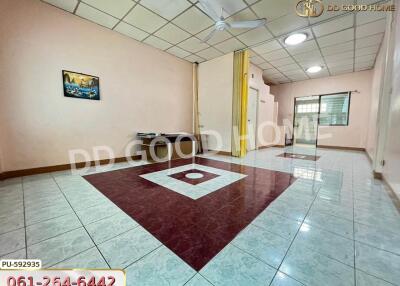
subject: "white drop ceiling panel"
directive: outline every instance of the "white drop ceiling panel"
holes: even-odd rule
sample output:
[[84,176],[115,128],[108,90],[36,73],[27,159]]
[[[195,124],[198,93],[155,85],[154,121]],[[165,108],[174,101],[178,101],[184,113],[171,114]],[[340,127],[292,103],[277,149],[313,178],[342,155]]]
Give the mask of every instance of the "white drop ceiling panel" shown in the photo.
[[167,23],[167,21],[158,15],[140,5],[136,5],[130,13],[123,19],[123,21],[128,23],[149,33],[152,33]]
[[316,36],[319,37],[337,32],[353,27],[354,23],[354,17],[353,13],[348,15],[344,16],[325,23],[323,23],[312,28]]
[[354,62],[354,58],[346,58],[348,59],[343,59],[332,61],[328,61],[326,62],[329,68],[332,67],[348,66],[353,64]]
[[252,49],[252,51],[253,49],[256,53],[261,54],[269,53],[276,50],[282,49],[282,47],[280,43],[278,41],[274,40],[257,46]]
[[[247,8],[231,16],[226,19],[228,23],[235,21],[254,20],[259,18],[257,16],[251,9]],[[228,32],[235,36],[241,34],[250,30],[251,29],[232,29]]]
[[274,36],[268,31],[266,27],[260,27],[255,29],[254,29],[239,35],[237,37],[241,42],[249,46],[251,46],[270,39]]
[[100,25],[104,26],[108,28],[112,28],[117,24],[119,20],[105,13],[86,4],[82,3],[81,2],[76,12],[76,15],[89,20]]
[[175,46],[171,47],[171,48],[167,50],[167,52],[172,54],[180,58],[184,58],[190,55],[190,52],[188,52],[176,46]]
[[322,54],[325,56],[333,55],[336,54],[350,51],[354,51],[354,41],[349,41],[347,42],[335,45],[329,46],[322,48],[321,49]]
[[284,72],[284,73],[287,77],[296,76],[303,76],[305,74],[304,70],[300,69],[295,69],[297,70],[292,70]]
[[288,11],[293,11],[295,7],[295,2],[291,0],[278,0],[280,1],[272,0],[262,0],[257,3],[251,6],[251,7],[257,15],[257,16],[261,18],[266,18],[268,21],[272,21],[288,14]]
[[215,45],[215,49],[216,48],[226,54],[233,51],[245,48],[246,46],[236,38],[232,38],[225,41]]
[[383,39],[384,33],[379,33],[381,34],[378,34],[362,38],[360,38],[356,39],[356,49],[359,49],[365,47],[376,45],[380,45]]
[[356,38],[360,38],[372,35],[381,33],[385,31],[386,25],[386,20],[385,18],[374,22],[371,22],[367,24],[361,25],[356,27]]
[[326,62],[331,62],[340,60],[345,59],[353,58],[354,56],[354,50],[346,52],[330,55],[325,57]]
[[317,38],[317,42],[318,42],[321,48],[345,42],[350,41],[354,39],[354,28],[350,28],[345,30],[328,35]]
[[[250,48],[251,62],[264,70],[264,78],[269,82],[277,83],[288,82],[373,68],[377,54],[381,45],[386,25],[387,13],[377,12],[332,12],[326,11],[319,17],[307,19],[295,15],[296,0],[208,0],[218,13],[223,8],[227,22],[267,18],[266,26],[255,29],[234,29],[216,32],[205,44],[202,40],[214,29],[214,22],[201,8],[197,0],[80,0],[42,0],[42,2],[62,9],[100,25],[191,62],[200,62],[212,59],[236,50]],[[308,36],[307,41],[295,46],[288,46],[283,42],[287,36],[296,32],[306,32]],[[313,65],[320,65],[325,68],[320,73],[313,75],[307,74],[304,70]],[[354,4],[354,0],[329,0],[330,5]],[[364,0],[359,3],[376,2],[372,0]]]
[[209,45],[208,44],[201,41],[197,38],[196,37],[192,37],[186,40],[177,45],[181,48],[192,53],[195,53],[201,50],[203,50],[209,47]]
[[292,55],[294,55],[309,52],[318,50],[318,47],[316,41],[313,39],[311,39],[299,45],[291,46],[287,46],[286,48],[288,52]]
[[286,65],[278,67],[279,71],[284,72],[284,73],[287,72],[295,70],[299,68],[300,67],[296,64],[289,64],[287,65]]
[[189,7],[191,6],[191,3],[185,0],[173,0],[175,1],[167,0],[140,0],[140,4],[144,6],[166,19],[170,20],[174,18]]
[[346,12],[341,10],[339,11],[327,11],[327,5],[335,5],[339,7],[343,5],[350,5],[354,4],[354,0],[329,0],[329,2],[327,1],[322,1],[325,5],[325,9],[323,13],[323,14],[318,17],[316,17],[310,18],[310,22],[313,24],[333,19],[345,13]]
[[78,0],[42,0],[45,2],[52,5],[60,8],[69,12],[73,13],[78,3]]
[[164,50],[172,46],[173,45],[161,39],[154,36],[150,36],[143,41],[143,42],[156,48],[161,49],[159,50]]
[[319,72],[317,73],[307,75],[311,78],[318,78],[325,77],[329,76],[329,72],[328,69],[325,68],[323,69]]
[[293,81],[300,81],[305,80],[310,78],[306,75],[304,74],[302,75],[297,75],[289,76],[289,80],[290,79]]
[[177,44],[190,37],[190,34],[186,32],[180,28],[171,23],[169,23],[163,27],[155,33],[155,35],[164,40],[173,44]]
[[207,60],[209,60],[223,55],[224,54],[213,47],[211,47],[196,53],[199,56]]
[[194,34],[198,33],[214,24],[214,22],[207,16],[196,7],[191,7],[191,8],[184,12],[172,21],[174,24],[180,27],[184,30],[192,34]]
[[270,62],[273,66],[278,67],[279,67],[291,64],[296,64],[294,60],[290,57],[285,57],[287,58],[284,58],[276,60],[271,60]]
[[194,62],[200,63],[206,60],[196,55],[193,54],[185,58],[187,60],[191,62],[196,63]]
[[85,0],[81,1],[102,11],[115,17],[120,19],[121,18],[127,14],[132,7],[136,4],[134,1],[130,0],[118,0],[118,5],[115,5],[116,1],[102,0]]
[[374,61],[364,61],[366,62],[361,62],[357,63],[356,61],[355,65],[356,70],[357,69],[361,69],[370,68],[374,65]]
[[355,50],[355,56],[358,57],[367,55],[374,54],[378,53],[380,46],[381,45],[374,45],[376,46],[371,46],[358,49]]
[[265,62],[263,63],[258,65],[261,69],[265,70],[266,69],[270,69],[274,67],[270,64],[271,63]]
[[268,26],[271,31],[274,35],[279,36],[305,27],[309,24],[308,23],[307,19],[298,16],[293,12],[274,20],[268,23]]
[[254,65],[258,65],[261,64],[265,62],[265,59],[264,59],[259,56],[255,56],[250,58],[251,63],[256,64]]
[[356,56],[355,59],[355,63],[359,63],[364,62],[374,61],[376,57],[376,54],[368,54],[370,55]]
[[280,49],[262,55],[262,57],[266,59],[267,61],[276,60],[288,57],[290,56],[287,51],[284,50],[284,49]]
[[342,70],[330,70],[330,74],[334,76],[343,74],[350,73],[354,71],[358,71],[356,70],[354,70],[352,65],[351,68]]
[[139,41],[141,41],[150,35],[150,34],[147,33],[135,27],[124,22],[120,22],[114,29],[114,30]]
[[357,13],[356,18],[356,25],[361,25],[379,20],[379,19],[386,18],[387,14],[386,12],[371,11],[367,11],[362,13]]
[[[227,18],[232,15],[246,8],[247,6],[245,2],[241,0],[215,0],[213,1],[209,1],[209,5],[216,11],[217,11],[217,15],[221,15],[221,7],[223,7],[223,14],[224,18]],[[197,2],[197,7],[203,10],[203,7],[198,3]]]
[[342,72],[346,72],[350,70],[352,71],[354,66],[352,62],[351,64],[346,64],[338,66],[329,66],[328,64],[328,67],[331,73],[335,73],[336,74]]
[[315,51],[307,52],[305,53],[297,54],[293,56],[296,60],[300,62],[311,61],[318,60],[322,58],[321,54],[318,49]]
[[272,76],[277,74],[282,75],[277,69],[273,68],[268,68],[270,69],[264,69],[263,74],[267,75]]

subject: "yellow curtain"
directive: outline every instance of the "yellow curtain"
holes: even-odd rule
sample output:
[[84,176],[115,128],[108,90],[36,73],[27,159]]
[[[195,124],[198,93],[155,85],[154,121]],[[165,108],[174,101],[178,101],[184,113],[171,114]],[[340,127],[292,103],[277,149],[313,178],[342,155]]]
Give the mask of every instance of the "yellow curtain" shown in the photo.
[[197,145],[198,151],[199,152],[203,151],[200,149],[202,148],[201,144],[199,115],[198,94],[198,65],[197,63],[193,63],[193,121],[194,125],[193,128],[194,136],[196,137],[198,146]]
[[247,112],[248,90],[248,80],[249,58],[249,54],[247,50],[243,51],[239,51],[234,53],[234,80],[233,95],[232,118],[232,156],[241,157],[245,157],[247,150]]

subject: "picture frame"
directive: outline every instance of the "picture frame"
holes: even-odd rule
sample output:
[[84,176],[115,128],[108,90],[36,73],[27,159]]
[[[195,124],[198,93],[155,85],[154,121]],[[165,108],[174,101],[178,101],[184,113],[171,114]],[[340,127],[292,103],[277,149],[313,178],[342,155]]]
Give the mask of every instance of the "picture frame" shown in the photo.
[[78,72],[69,71],[67,70],[62,70],[62,75],[64,95],[66,97],[85,99],[94,100],[100,100],[100,96],[99,77]]

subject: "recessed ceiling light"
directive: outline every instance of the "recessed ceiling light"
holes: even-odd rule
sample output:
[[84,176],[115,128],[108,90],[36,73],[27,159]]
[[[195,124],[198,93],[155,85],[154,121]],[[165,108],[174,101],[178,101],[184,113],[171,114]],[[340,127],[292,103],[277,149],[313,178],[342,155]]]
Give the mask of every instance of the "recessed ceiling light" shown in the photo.
[[307,34],[305,33],[296,33],[291,35],[290,35],[284,39],[285,44],[290,45],[290,46],[299,44],[303,42],[307,39]]
[[311,66],[313,67],[309,67],[306,71],[309,73],[316,73],[320,71],[321,71],[322,67],[320,66]]

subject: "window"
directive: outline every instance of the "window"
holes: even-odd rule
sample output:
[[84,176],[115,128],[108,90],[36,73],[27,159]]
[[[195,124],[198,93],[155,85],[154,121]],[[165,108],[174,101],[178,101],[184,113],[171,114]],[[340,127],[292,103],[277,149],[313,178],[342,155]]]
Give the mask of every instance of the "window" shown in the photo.
[[349,122],[350,93],[341,93],[330,95],[322,95],[320,101],[321,105],[320,112],[320,118],[319,125],[324,126],[347,126]]
[[314,103],[310,104],[301,104],[297,106],[297,112],[300,113],[318,113],[319,105],[318,103]]

